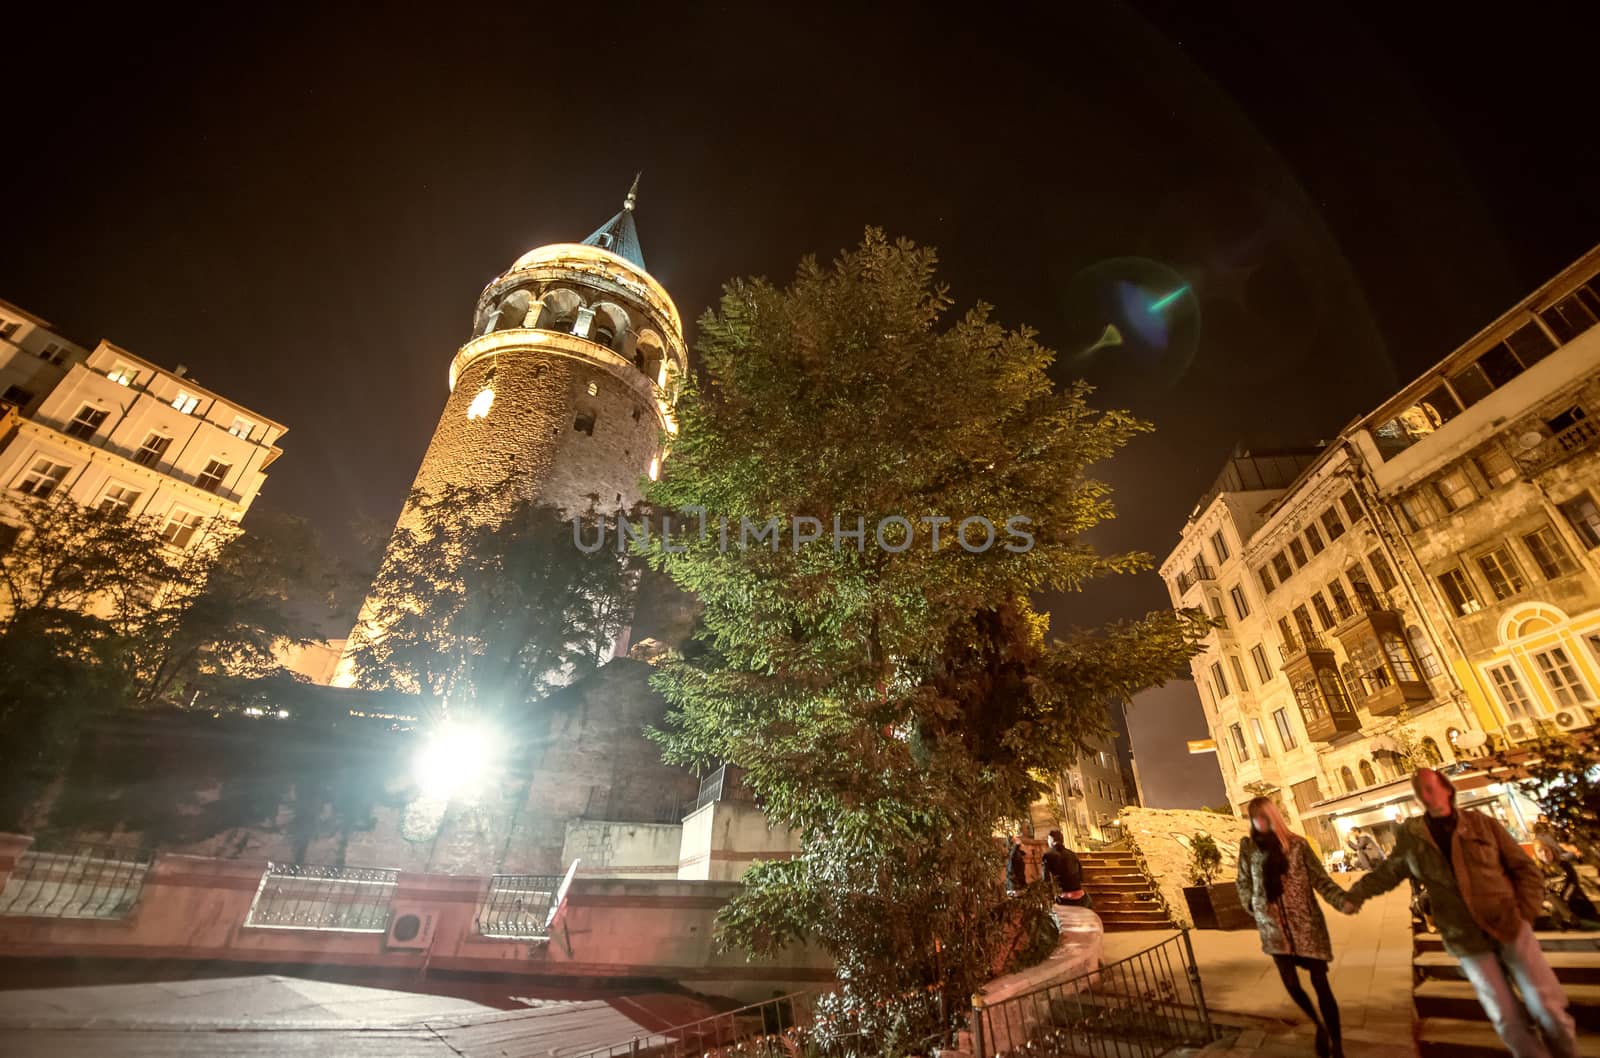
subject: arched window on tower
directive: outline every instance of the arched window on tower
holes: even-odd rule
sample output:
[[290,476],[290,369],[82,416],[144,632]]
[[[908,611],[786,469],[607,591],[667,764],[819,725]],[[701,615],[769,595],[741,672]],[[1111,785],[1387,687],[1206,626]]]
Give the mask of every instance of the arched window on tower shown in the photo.
[[589,436],[593,436],[596,423],[596,414],[591,411],[582,411],[575,417],[574,430],[585,434]]
[[579,309],[582,308],[582,299],[573,291],[565,289],[556,289],[547,292],[541,299],[543,308],[538,317],[536,327],[543,330],[572,333],[577,323]]

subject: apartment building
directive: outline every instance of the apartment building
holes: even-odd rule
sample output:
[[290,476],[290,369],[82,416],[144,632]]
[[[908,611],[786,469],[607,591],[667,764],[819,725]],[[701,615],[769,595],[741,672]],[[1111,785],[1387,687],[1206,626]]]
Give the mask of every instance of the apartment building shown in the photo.
[[1236,456],[1196,508],[1162,568],[1175,607],[1200,607],[1220,622],[1193,663],[1230,800],[1239,809],[1253,796],[1270,796],[1326,853],[1339,849],[1352,826],[1367,827],[1386,843],[1396,823],[1414,810],[1408,773],[1422,763],[1458,767],[1462,804],[1478,805],[1524,833],[1531,806],[1467,763],[1551,729],[1579,730],[1592,725],[1600,676],[1600,485],[1600,425],[1589,417],[1600,405],[1600,253],[1598,249],[1579,261],[1382,405],[1313,450],[1270,458]]
[[104,340],[89,350],[54,333],[46,321],[0,301],[0,487],[4,494],[59,499],[161,519],[168,543],[186,547],[206,522],[217,515],[238,522],[258,494],[270,465],[278,456],[285,427],[194,382],[181,366],[169,371]]
[[1115,840],[1121,835],[1118,817],[1123,807],[1135,802],[1129,777],[1122,767],[1113,740],[1109,739],[1091,739],[1088,748],[1080,754],[1078,762],[1055,778],[1052,800],[1041,800],[1031,807],[1030,820],[1034,833],[1039,836],[1058,826],[1070,846],[1081,849]]

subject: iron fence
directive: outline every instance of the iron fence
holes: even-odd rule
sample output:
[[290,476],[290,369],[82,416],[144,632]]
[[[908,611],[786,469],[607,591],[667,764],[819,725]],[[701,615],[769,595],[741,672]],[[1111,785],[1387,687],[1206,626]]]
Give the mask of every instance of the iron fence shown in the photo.
[[397,886],[399,869],[361,868],[268,863],[245,922],[246,927],[379,933],[388,929],[391,898]]
[[972,1020],[973,1038],[978,1058],[1003,1058],[1026,1055],[1030,1058],[1158,1058],[1180,1047],[1201,1047],[1215,1040],[1187,930],[1128,958],[1064,982],[988,1005],[975,998]]
[[121,919],[132,913],[153,860],[150,852],[89,843],[67,842],[41,848],[37,842],[20,856],[0,893],[0,915],[64,918]]
[[487,896],[478,914],[477,923],[480,934],[486,937],[510,939],[542,939],[548,936],[548,923],[555,909],[563,877],[558,875],[516,875],[499,874],[492,876]]

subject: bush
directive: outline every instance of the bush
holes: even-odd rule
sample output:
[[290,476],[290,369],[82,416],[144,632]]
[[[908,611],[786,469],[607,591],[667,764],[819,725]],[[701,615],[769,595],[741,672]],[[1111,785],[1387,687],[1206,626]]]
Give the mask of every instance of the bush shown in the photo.
[[1222,855],[1214,839],[1203,832],[1198,832],[1191,837],[1189,869],[1192,884],[1198,886],[1209,886],[1222,866]]

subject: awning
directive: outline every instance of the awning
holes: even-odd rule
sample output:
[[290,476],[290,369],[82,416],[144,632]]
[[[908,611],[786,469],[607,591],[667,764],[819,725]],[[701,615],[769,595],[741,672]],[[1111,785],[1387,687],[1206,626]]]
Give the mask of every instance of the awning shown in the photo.
[[1398,754],[1402,751],[1399,743],[1391,736],[1385,734],[1375,737],[1370,744],[1369,749],[1371,753],[1389,753]]
[[[1322,816],[1337,815],[1384,806],[1413,798],[1411,778],[1407,776],[1369,788],[1318,803],[1300,815],[1302,819]],[[1472,771],[1451,775],[1450,779],[1459,794],[1487,786],[1502,780],[1484,771]]]
[[1488,743],[1488,735],[1480,730],[1469,730],[1459,734],[1454,741],[1454,745],[1460,749],[1469,750],[1478,748]]

